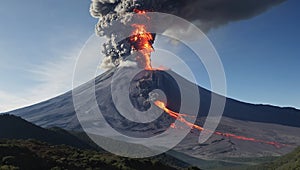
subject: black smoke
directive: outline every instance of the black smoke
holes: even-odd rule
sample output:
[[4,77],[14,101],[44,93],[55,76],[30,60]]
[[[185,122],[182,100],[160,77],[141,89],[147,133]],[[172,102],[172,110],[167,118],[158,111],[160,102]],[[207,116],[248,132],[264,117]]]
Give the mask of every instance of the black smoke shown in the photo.
[[132,52],[130,42],[126,40],[120,42],[116,42],[116,38],[121,36],[122,32],[114,32],[111,28],[117,26],[126,29],[127,25],[125,24],[130,20],[133,13],[133,9],[136,9],[173,14],[192,22],[199,27],[202,31],[206,32],[213,28],[221,26],[230,22],[246,19],[256,16],[266,11],[272,7],[286,1],[284,0],[92,0],[90,12],[93,17],[99,18],[99,22],[96,26],[96,33],[100,36],[104,36],[108,38],[108,40],[104,45],[104,53],[106,57],[103,66],[116,66]]

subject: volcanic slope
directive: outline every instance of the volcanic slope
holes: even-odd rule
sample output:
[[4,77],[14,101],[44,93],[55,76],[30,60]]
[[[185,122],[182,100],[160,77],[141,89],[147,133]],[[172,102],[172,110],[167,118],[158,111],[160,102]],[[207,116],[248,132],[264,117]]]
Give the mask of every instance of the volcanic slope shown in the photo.
[[[217,136],[213,135],[209,140],[202,144],[198,144],[198,131],[192,130],[190,134],[174,149],[192,156],[200,158],[212,159],[228,157],[246,157],[269,156],[276,156],[285,154],[289,152],[296,146],[300,145],[300,139],[298,134],[300,133],[300,111],[293,108],[283,108],[267,105],[257,105],[241,102],[230,98],[226,98],[225,110],[221,121],[218,127],[218,131],[249,137],[253,137],[261,140],[278,142],[288,144],[288,146],[280,148],[264,144],[227,138],[223,136]],[[146,124],[132,123],[119,114],[113,103],[111,92],[111,84],[113,76],[117,69],[112,69],[95,78],[95,79],[80,86],[75,89],[77,94],[85,93],[95,87],[96,100],[100,108],[105,111],[103,113],[107,122],[117,130],[123,133],[140,137],[148,137],[166,130],[174,120],[166,115],[162,115],[159,120]],[[11,114],[17,115],[31,122],[43,127],[58,127],[69,130],[81,131],[82,129],[77,118],[73,103],[72,94],[72,90],[62,95],[35,105],[9,112]],[[192,93],[188,90],[195,85],[173,72],[172,77],[164,71],[155,71],[152,73],[156,78],[154,84],[159,84],[166,94],[176,94],[168,98],[168,107],[177,111],[180,100],[179,93]],[[198,86],[200,97],[200,108],[196,123],[202,126],[207,114],[210,106],[211,96],[223,97]],[[97,109],[93,104],[92,98],[82,98],[80,105],[85,108],[87,113],[94,113]],[[85,119],[91,126],[100,126],[99,122],[87,116]],[[178,86],[174,85],[174,78],[184,86],[178,94]],[[126,70],[123,75],[126,80]],[[100,107],[105,106],[105,108]]]

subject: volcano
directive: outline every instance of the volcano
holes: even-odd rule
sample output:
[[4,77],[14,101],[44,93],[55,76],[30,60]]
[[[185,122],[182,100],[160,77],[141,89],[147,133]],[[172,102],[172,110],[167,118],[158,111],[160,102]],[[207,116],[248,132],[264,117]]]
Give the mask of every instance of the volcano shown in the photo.
[[[282,155],[291,151],[295,147],[300,145],[300,111],[293,108],[283,108],[267,105],[257,105],[241,102],[230,98],[226,98],[226,104],[223,117],[217,129],[218,131],[236,134],[268,141],[275,141],[289,145],[285,147],[278,148],[261,143],[255,143],[248,141],[244,141],[213,135],[206,143],[198,144],[198,138],[199,132],[193,129],[185,138],[174,150],[179,151],[193,157],[209,159],[221,159],[231,157],[244,157],[275,156]],[[136,137],[149,137],[161,133],[171,126],[175,120],[166,114],[162,114],[154,121],[147,123],[140,123],[132,122],[120,114],[114,105],[111,92],[111,83],[114,75],[120,68],[115,68],[106,72],[92,80],[74,89],[78,94],[83,93],[89,89],[91,85],[95,85],[95,92],[98,105],[102,112],[106,120],[114,129],[123,134]],[[136,76],[130,84],[130,101],[135,108],[141,111],[147,111],[151,104],[147,100],[150,91],[154,89],[160,89],[164,91],[168,108],[178,112],[181,100],[180,93],[186,93],[192,95],[189,89],[195,85],[174,72],[169,71],[169,73],[159,70],[153,70],[149,71],[145,70]],[[72,94],[72,90],[66,93],[49,100],[34,105],[9,112],[9,114],[13,114],[21,117],[32,123],[46,128],[53,127],[59,127],[67,130],[78,131],[82,131],[82,128],[77,118],[73,103]],[[210,100],[213,95],[222,96],[198,86],[200,97],[199,113],[196,119],[196,124],[200,126],[205,122],[210,105]],[[89,108],[86,113],[92,113],[96,110],[92,106],[92,98],[82,98],[81,104],[85,108]],[[92,126],[97,126],[101,127],[98,122],[86,116],[85,120]],[[184,85],[183,91],[180,91],[178,86],[174,81],[174,77]],[[125,71],[123,77],[126,77]]]

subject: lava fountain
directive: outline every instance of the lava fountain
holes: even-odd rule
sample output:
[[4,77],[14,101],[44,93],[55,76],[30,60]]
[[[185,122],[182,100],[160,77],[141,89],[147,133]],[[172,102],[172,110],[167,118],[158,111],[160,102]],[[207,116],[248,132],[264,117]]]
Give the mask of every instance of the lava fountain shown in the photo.
[[[151,66],[151,54],[154,50],[153,46],[155,34],[148,32],[145,24],[138,24],[137,23],[130,25],[134,28],[131,36],[130,37],[130,41],[132,50],[141,53],[136,58],[137,63],[145,69],[150,71],[152,70],[157,70]],[[198,125],[191,123],[185,118],[191,116],[189,115],[175,112],[169,109],[164,102],[158,100],[153,103],[170,116],[181,122],[190,128],[205,132],[212,132]],[[277,142],[266,141],[248,137],[235,135],[229,133],[225,133],[214,131],[213,134],[226,137],[228,138],[232,138],[240,140],[248,141],[272,145],[278,148],[286,145]],[[147,16],[147,12],[143,10],[134,9],[133,11],[141,17],[141,19],[146,20],[150,23],[151,17]],[[170,126],[170,128],[177,128],[173,122]]]
[[[155,35],[147,31],[146,25],[142,24],[132,24],[132,26],[134,29],[130,38],[131,44],[132,44],[132,48],[135,52],[136,51],[140,52],[141,56],[139,54],[136,58],[136,60],[140,66],[141,64],[145,70],[153,70],[152,66],[151,65],[151,61],[150,56],[151,58],[151,52],[155,51],[154,50],[152,45],[154,42],[154,37]],[[134,8],[134,12],[142,18],[148,20],[146,21],[150,21],[150,18],[147,16],[146,11],[135,9]]]

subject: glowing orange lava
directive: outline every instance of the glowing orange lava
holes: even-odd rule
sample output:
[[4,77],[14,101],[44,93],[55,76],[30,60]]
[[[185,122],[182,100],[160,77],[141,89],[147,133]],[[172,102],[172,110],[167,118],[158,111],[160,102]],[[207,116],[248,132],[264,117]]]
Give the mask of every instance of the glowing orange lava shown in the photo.
[[[151,58],[151,52],[155,51],[154,50],[152,45],[154,40],[154,35],[147,31],[146,25],[140,24],[132,24],[132,26],[134,29],[133,33],[132,31],[132,37],[131,35],[130,40],[132,43],[132,48],[137,51],[141,50],[140,51],[142,55],[143,56],[139,56],[136,58],[140,65],[143,65],[145,70],[153,70],[151,65],[151,61],[150,56]],[[135,12],[139,15],[143,16],[147,19],[149,19],[146,14],[146,11],[145,11],[134,9],[134,13]]]
[[[134,29],[130,37],[130,40],[132,45],[132,49],[140,52],[142,56],[137,56],[136,59],[139,65],[144,67],[145,70],[157,70],[152,68],[151,63],[151,54],[154,50],[152,45],[154,41],[154,34],[153,34],[148,31],[147,30],[147,26],[143,24],[138,24],[134,23],[136,24],[131,24]],[[216,135],[247,141],[249,141],[267,144],[272,145],[279,148],[279,147],[286,146],[285,144],[280,144],[280,143],[261,140],[236,135],[228,133],[217,132],[213,132],[202,127],[198,125],[192,123],[186,120],[185,117],[194,117],[187,114],[183,114],[175,112],[167,108],[167,106],[161,101],[155,101],[154,104],[172,117],[178,120],[183,123],[190,128],[205,132],[210,132]],[[147,21],[151,20],[149,16],[147,16],[146,11],[142,10],[134,9],[133,11],[141,17],[143,18],[140,18]],[[170,128],[177,128],[174,122],[170,126]],[[157,69],[160,70],[164,70],[162,69]]]
[[138,14],[146,14],[146,10],[133,9],[133,13],[134,12]]
[[[155,101],[154,104],[161,109],[167,113],[172,117],[176,119],[185,124],[191,128],[201,131],[212,132],[209,130],[205,129],[202,127],[189,122],[183,117],[187,117],[189,115],[185,114],[181,114],[173,111],[167,108],[165,104],[161,101]],[[287,145],[276,142],[260,140],[258,139],[241,136],[236,135],[228,133],[217,132],[213,132],[213,134],[222,136],[230,138],[238,139],[240,140],[256,142],[266,144],[272,145],[278,148],[282,147]],[[176,126],[173,122],[173,124],[171,124],[171,128],[176,128]]]

